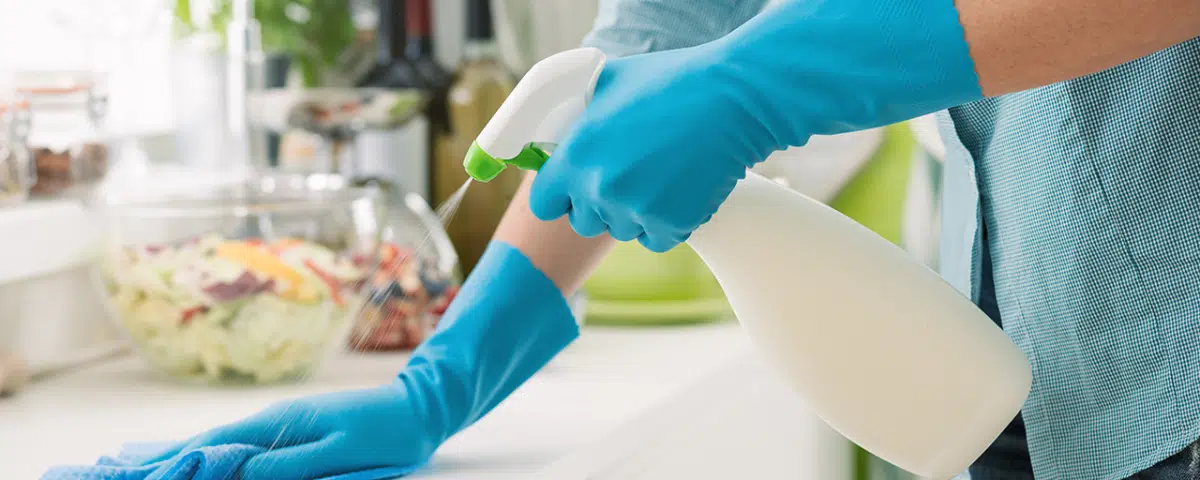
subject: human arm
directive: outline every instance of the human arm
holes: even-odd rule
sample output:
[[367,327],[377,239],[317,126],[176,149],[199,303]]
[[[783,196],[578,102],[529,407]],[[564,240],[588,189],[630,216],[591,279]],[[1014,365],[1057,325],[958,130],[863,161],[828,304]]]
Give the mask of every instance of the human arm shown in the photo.
[[583,40],[582,46],[598,48],[611,58],[690,47],[709,42],[727,34],[760,12],[767,0],[600,0],[593,28]]
[[1200,35],[1200,0],[957,0],[956,5],[983,92],[986,96],[995,96],[1042,86],[1100,71],[1156,52]]
[[[775,6],[714,41],[692,47],[610,60],[598,82],[592,102],[540,174],[531,191],[533,212],[544,221],[570,214],[573,228],[585,236],[608,232],[619,239],[632,235],[652,250],[664,251],[681,242],[710,218],[748,169],[781,148],[804,145],[812,135],[829,135],[887,125],[984,98],[989,95],[1066,79],[1129,60],[1195,35],[1195,0],[1159,0],[1152,3],[1166,12],[1134,14],[1134,2],[1073,0],[1000,2],[975,0],[941,0],[791,0]],[[1092,37],[1099,36],[1123,15],[1137,17],[1126,21],[1128,29],[1095,45],[1102,53],[1083,53]],[[1047,14],[1074,14],[1066,20],[1045,20]],[[1086,11],[1088,6],[1108,9],[1098,14]],[[1064,40],[1079,35],[1079,43]],[[1050,33],[1037,30],[1053,25]]]
[[545,222],[538,219],[530,212],[528,200],[530,190],[535,173],[528,173],[514,196],[494,234],[494,240],[505,242],[515,247],[527,256],[533,265],[543,272],[562,291],[569,295],[577,290],[616,243],[608,234],[585,239],[575,232],[566,218]]

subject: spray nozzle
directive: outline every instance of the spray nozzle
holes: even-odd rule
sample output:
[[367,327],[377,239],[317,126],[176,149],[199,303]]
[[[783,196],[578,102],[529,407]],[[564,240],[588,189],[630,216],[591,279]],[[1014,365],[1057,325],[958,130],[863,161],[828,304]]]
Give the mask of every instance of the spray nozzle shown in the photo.
[[606,58],[600,50],[593,48],[579,48],[552,55],[534,65],[523,77],[473,142],[464,160],[464,168],[475,181],[489,182],[510,165],[526,170],[538,170],[546,161],[553,147],[581,115],[590,99]]
[[476,143],[472,144],[464,160],[464,167],[471,178],[477,181],[486,183],[495,178],[509,165],[525,170],[538,171],[549,157],[548,146],[544,144],[529,143],[514,157],[510,159],[499,159],[488,154]]

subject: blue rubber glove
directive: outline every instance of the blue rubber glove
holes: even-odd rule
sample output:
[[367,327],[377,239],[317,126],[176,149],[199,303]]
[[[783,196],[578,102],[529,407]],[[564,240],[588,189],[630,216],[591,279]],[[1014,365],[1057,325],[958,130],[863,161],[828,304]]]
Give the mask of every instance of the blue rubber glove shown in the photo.
[[619,240],[637,239],[650,250],[664,252],[684,240],[714,213],[748,169],[778,149],[803,145],[815,134],[834,134],[891,124],[980,98],[981,92],[952,0],[797,0],[771,8],[719,40],[693,47],[632,56],[610,61],[599,78],[593,99],[581,118],[540,171],[531,189],[531,210],[545,222],[567,214],[577,233],[591,237],[606,231]]
[[417,467],[425,463],[446,439],[481,418],[578,336],[578,326],[560,290],[521,253],[505,243],[493,242],[446,312],[436,332],[415,351],[406,367],[392,383],[378,387],[319,395],[281,403],[234,424],[216,428],[145,462],[150,464],[203,446],[242,444],[261,446],[270,450],[249,459],[240,470],[244,480],[283,480],[319,478],[383,467]]

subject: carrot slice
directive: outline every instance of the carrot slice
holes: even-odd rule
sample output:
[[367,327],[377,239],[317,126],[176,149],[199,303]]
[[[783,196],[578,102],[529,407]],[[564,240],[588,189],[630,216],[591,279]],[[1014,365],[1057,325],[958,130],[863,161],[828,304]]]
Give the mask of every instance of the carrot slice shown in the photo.
[[336,304],[340,306],[344,304],[344,302],[340,292],[340,286],[338,281],[331,275],[321,269],[310,260],[304,260],[304,265],[310,269],[322,282],[326,284],[330,291],[331,298]]

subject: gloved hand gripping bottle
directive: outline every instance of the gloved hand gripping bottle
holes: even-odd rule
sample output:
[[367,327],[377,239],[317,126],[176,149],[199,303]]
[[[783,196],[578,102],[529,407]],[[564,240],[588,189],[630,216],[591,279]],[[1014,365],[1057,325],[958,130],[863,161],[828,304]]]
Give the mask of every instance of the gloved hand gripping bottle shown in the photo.
[[[1024,355],[988,317],[934,273],[883,238],[823,204],[748,171],[711,220],[696,230],[686,242],[701,256],[721,284],[738,319],[756,346],[824,421],[867,450],[915,474],[935,479],[949,478],[966,469],[1020,411],[1032,384],[1031,368]],[[481,133],[463,163],[474,180],[488,182],[509,165],[528,170],[540,169],[555,145],[585,109],[606,59],[597,49],[575,49],[549,57],[532,68]]]

